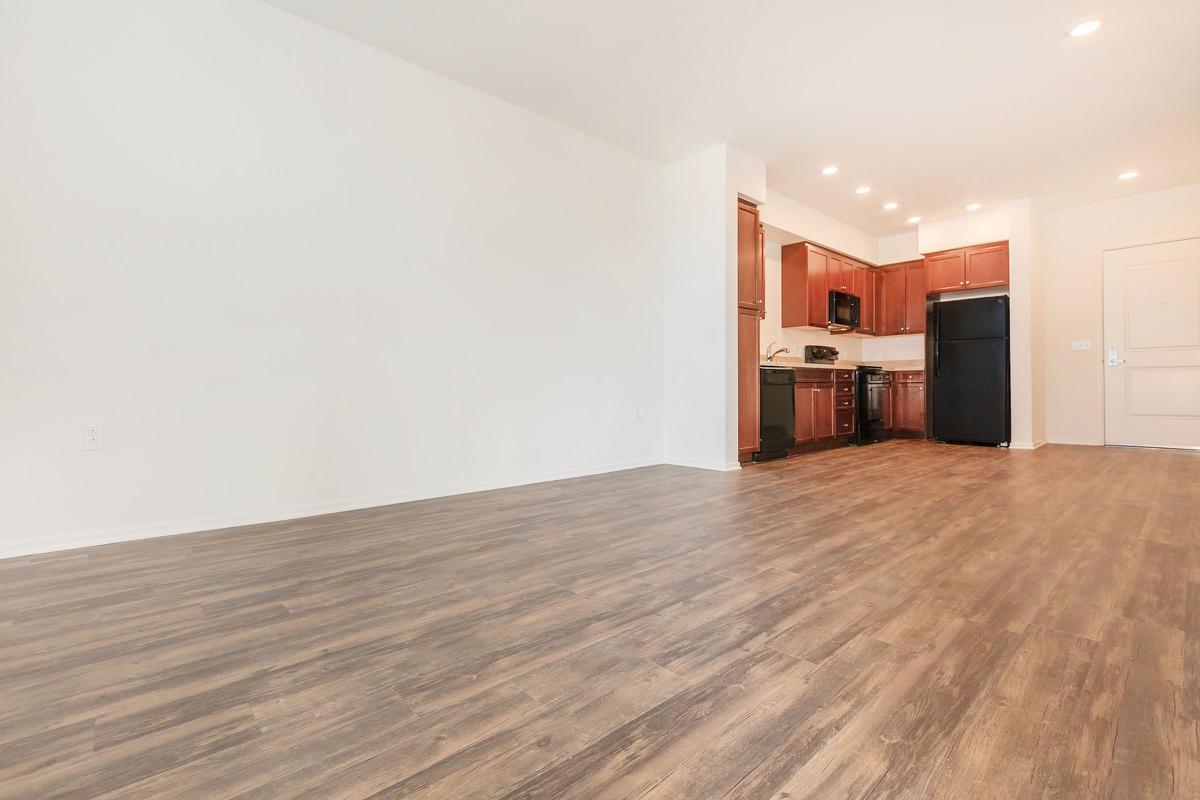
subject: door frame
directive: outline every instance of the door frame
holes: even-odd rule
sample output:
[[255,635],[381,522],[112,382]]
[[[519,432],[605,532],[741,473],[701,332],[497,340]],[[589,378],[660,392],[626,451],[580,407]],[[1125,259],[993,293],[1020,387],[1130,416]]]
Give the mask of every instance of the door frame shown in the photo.
[[1104,258],[1106,253],[1152,246],[1170,244],[1200,239],[1200,230],[1194,235],[1182,236],[1104,248],[1100,250],[1098,267],[1100,278],[1100,300],[1098,316],[1100,336],[1099,356],[1096,363],[1099,377],[1100,417],[1101,446],[1108,447],[1198,451],[1200,446],[1165,447],[1152,445],[1112,444],[1108,443],[1108,414],[1107,391],[1108,371],[1106,363],[1107,343],[1106,339],[1105,294],[1107,288],[1104,265]]

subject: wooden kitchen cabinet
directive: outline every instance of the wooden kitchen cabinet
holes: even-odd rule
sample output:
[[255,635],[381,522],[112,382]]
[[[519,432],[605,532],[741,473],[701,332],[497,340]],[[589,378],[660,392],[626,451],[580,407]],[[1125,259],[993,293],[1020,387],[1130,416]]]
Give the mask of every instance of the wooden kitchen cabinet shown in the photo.
[[760,382],[759,373],[760,355],[759,322],[765,315],[764,254],[764,237],[757,206],[739,199],[738,204],[738,292],[737,296],[738,338],[738,435],[739,461],[748,461],[759,448],[760,438]]
[[925,281],[924,260],[919,260],[884,266],[879,271],[879,287],[875,312],[877,323],[876,335],[901,335],[925,332]]
[[738,431],[739,459],[747,458],[759,449],[760,429],[759,318],[756,313],[738,312]]
[[924,260],[926,268],[926,293],[937,294],[1003,286],[1007,286],[1009,282],[1009,247],[1006,241],[928,254]]
[[928,255],[924,260],[928,293],[937,293],[962,290],[965,279],[965,256],[963,251],[957,250],[948,252]]
[[738,306],[739,310],[753,311],[761,315],[765,308],[765,293],[763,283],[763,258],[758,207],[739,199],[738,204]]
[[876,297],[878,290],[878,273],[875,269],[865,268],[860,270],[862,283],[861,306],[861,314],[859,331],[865,334],[876,335]]
[[1009,282],[1009,252],[1008,241],[968,248],[965,252],[965,289],[974,289],[1007,286]]
[[813,387],[813,419],[814,439],[819,440],[835,436],[834,421],[834,388],[830,385],[819,385]]
[[878,324],[880,281],[875,269],[864,263],[807,242],[783,246],[781,253],[781,327],[828,328],[829,291],[842,291],[860,297],[860,320],[859,333],[874,335],[878,332]]
[[797,444],[814,441],[815,437],[813,406],[813,397],[814,385],[806,383],[796,383],[794,390],[795,438]]
[[901,432],[923,436],[925,431],[925,392],[924,373],[920,371],[903,371],[894,373],[891,387],[892,411],[892,428],[894,432]]
[[925,266],[923,261],[914,261],[906,265],[905,272],[905,325],[902,332],[906,334],[921,333],[925,332],[926,302],[926,289]]
[[884,266],[879,272],[879,290],[877,296],[876,318],[877,322],[876,333],[881,336],[902,334],[906,323],[906,306],[905,263]]
[[828,290],[831,253],[810,243],[799,243],[784,246],[781,251],[781,327],[828,327]]
[[834,387],[832,383],[819,383],[797,382],[794,389],[795,411],[795,437],[796,445],[804,445],[833,437],[835,413],[834,402]]

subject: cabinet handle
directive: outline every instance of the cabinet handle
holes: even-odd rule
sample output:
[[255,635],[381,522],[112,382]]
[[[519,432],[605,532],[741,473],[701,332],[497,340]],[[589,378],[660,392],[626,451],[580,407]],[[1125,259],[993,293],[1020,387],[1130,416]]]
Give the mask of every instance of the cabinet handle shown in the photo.
[[965,280],[964,285],[970,285],[970,281],[966,281]]

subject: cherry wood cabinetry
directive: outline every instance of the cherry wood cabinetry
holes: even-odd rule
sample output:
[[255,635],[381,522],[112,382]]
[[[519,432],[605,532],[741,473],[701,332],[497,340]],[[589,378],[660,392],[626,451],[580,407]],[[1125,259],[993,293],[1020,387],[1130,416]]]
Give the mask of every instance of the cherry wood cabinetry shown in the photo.
[[891,427],[894,432],[912,434],[923,436],[925,432],[925,377],[923,371],[904,371],[894,373],[891,388],[891,400],[892,412]]
[[738,323],[738,426],[739,460],[747,458],[759,449],[760,426],[759,339],[759,317],[754,313],[739,313],[737,317]]
[[846,292],[859,297],[861,315],[858,333],[874,335],[877,329],[876,317],[878,282],[875,269],[867,264],[808,242],[783,246],[781,256],[781,327],[799,327],[828,328],[828,300],[830,291]]
[[747,461],[759,447],[760,427],[760,399],[759,367],[760,359],[759,322],[765,315],[764,237],[757,207],[739,199],[738,206],[738,439],[740,461]]
[[854,372],[850,370],[833,370],[817,368],[796,368],[795,373],[795,429],[796,447],[802,449],[818,449],[845,443],[845,438],[854,432],[856,421],[856,402],[854,390]]
[[912,261],[885,266],[879,270],[876,315],[876,335],[901,335],[925,332],[925,261]]
[[878,287],[878,271],[864,266],[856,271],[857,279],[861,289],[861,316],[859,331],[865,334],[876,335],[877,331],[876,320],[876,310]]
[[1009,253],[1008,242],[993,243],[928,254],[924,260],[926,268],[926,293],[937,294],[983,288],[1006,286],[1009,282]]
[[925,331],[926,304],[925,273],[924,261],[915,261],[907,264],[905,268],[905,325],[901,332],[906,334],[921,333]]

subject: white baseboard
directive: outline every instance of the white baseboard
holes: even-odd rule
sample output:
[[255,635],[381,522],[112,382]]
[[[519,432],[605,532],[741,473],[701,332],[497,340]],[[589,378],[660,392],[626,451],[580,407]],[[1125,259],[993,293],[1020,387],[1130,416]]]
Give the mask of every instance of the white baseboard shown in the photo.
[[1034,443],[1024,442],[1016,442],[1010,443],[1009,448],[1015,450],[1027,450],[1029,451],[1038,449],[1044,446],[1047,443],[1044,441]]
[[1056,444],[1080,446],[1086,446],[1103,447],[1105,443],[1096,441],[1082,441],[1058,439],[1052,439],[1047,443]]
[[681,460],[671,460],[667,459],[664,463],[669,465],[722,472],[736,471],[741,469],[741,464],[737,462],[728,463],[696,462]]
[[423,500],[601,474],[663,464],[661,458],[631,462],[606,464],[593,467],[520,476],[509,479],[482,482],[435,490],[419,491],[287,506],[270,509],[113,528],[85,531],[0,543],[0,559],[42,554],[93,546],[281,521]]

